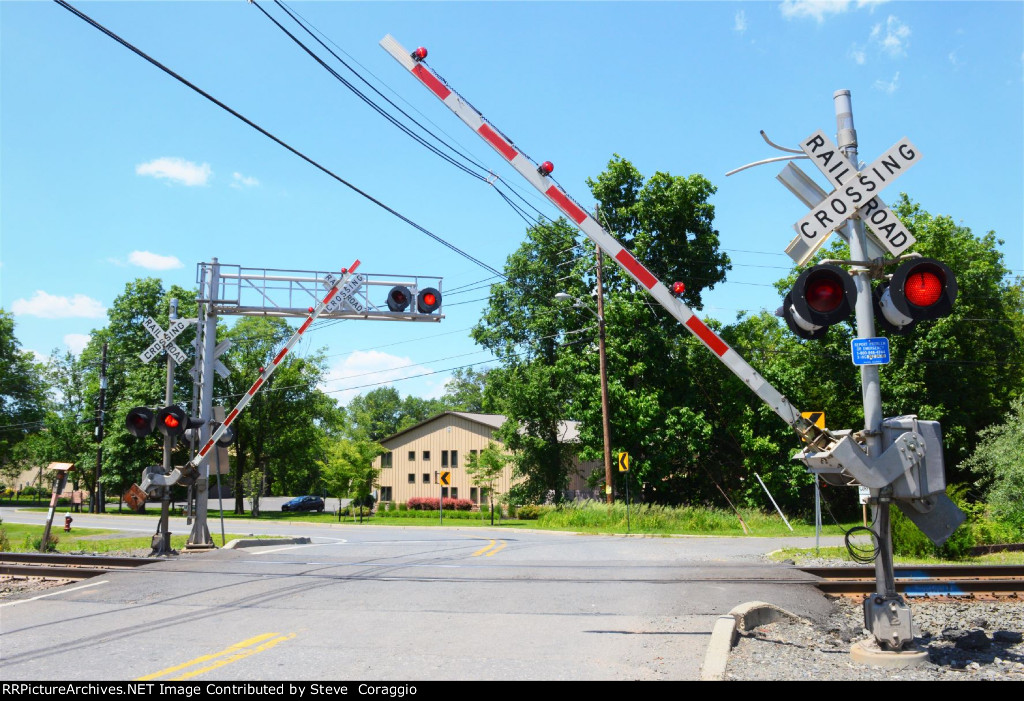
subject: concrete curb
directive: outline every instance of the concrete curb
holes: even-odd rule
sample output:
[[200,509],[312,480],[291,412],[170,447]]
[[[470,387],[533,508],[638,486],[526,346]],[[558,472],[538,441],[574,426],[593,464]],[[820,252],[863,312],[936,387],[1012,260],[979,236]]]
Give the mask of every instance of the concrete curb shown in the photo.
[[701,670],[701,681],[724,681],[730,651],[740,630],[747,631],[762,625],[784,619],[800,620],[800,617],[768,603],[755,601],[741,604],[733,608],[728,614],[718,617],[711,633],[711,638]]
[[296,537],[294,538],[279,538],[263,539],[251,538],[235,539],[226,543],[221,549],[233,549],[249,547],[267,546],[297,544],[310,544],[312,540],[308,537]]

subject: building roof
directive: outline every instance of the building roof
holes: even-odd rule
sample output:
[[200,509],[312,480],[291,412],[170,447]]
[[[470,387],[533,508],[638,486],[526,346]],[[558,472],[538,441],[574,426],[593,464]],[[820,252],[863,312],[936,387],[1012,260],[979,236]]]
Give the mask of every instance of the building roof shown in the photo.
[[[505,415],[451,411],[446,411],[431,417],[421,422],[381,439],[381,443],[392,440],[406,433],[437,420],[447,415],[453,415],[497,430],[508,420]],[[561,421],[559,428],[562,441],[567,443],[579,441],[579,423],[575,421]]]

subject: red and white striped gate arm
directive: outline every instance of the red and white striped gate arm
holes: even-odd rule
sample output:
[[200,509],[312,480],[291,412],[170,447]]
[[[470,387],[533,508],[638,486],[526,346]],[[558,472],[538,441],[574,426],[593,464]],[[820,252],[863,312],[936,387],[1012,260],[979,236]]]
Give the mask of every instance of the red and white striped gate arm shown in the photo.
[[227,432],[233,422],[249,403],[261,387],[276,370],[287,353],[292,349],[314,320],[333,302],[335,297],[348,281],[361,262],[357,259],[348,269],[342,269],[342,276],[315,307],[310,308],[309,315],[278,353],[268,367],[262,369],[258,378],[226,417],[223,422],[188,464],[195,468],[199,467],[209,458],[209,452],[220,438]]
[[585,235],[610,256],[654,298],[695,336],[785,421],[806,437],[808,433],[815,436],[818,430],[803,417],[778,390],[769,383],[699,318],[592,217],[560,188],[538,166],[499,131],[485,120],[482,115],[420,60],[416,59],[389,34],[380,41],[380,45],[496,151],[516,170],[572,220]]

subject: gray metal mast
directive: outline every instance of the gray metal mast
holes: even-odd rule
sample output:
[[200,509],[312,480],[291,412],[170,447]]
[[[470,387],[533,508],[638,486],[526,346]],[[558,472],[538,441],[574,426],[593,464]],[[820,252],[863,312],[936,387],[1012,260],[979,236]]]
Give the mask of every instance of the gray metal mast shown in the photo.
[[[874,509],[878,552],[875,560],[876,590],[864,603],[865,625],[880,643],[897,650],[913,640],[910,608],[896,590],[894,576],[890,524],[890,513],[893,488],[891,484],[880,489],[871,489],[870,499]],[[864,442],[868,456],[877,458],[883,453],[882,428],[883,418],[878,365],[861,365],[862,398],[864,414]],[[875,338],[875,324],[869,270],[862,266],[851,268],[857,291],[855,310],[857,339]],[[849,89],[834,92],[834,103],[837,122],[837,143],[853,164],[859,166],[856,135],[852,111],[852,103]],[[851,260],[864,261],[870,258],[864,224],[860,217],[852,217],[847,225]]]

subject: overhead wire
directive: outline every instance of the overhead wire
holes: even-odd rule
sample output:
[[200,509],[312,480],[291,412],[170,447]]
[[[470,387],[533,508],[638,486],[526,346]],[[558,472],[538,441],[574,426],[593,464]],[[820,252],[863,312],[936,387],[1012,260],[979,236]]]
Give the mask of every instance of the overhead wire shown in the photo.
[[[382,93],[332,50],[310,29],[305,20],[301,20],[286,6],[278,0],[274,3],[325,50],[376,94],[439,143],[486,174],[478,173],[432,144],[405,125],[379,105],[336,71],[254,0],[251,4],[257,7],[269,21],[273,23],[322,67],[370,107],[401,131],[444,160],[469,175],[493,186],[495,190],[510,207],[529,225],[536,223],[522,207],[513,202],[496,184],[501,178],[488,168],[445,141],[413,117]],[[539,218],[546,218],[544,214],[520,196],[524,203],[533,209]]]
[[175,72],[64,0],[53,0],[59,5],[159,69],[188,87],[233,116],[335,180],[430,238],[489,272],[504,278],[502,273],[414,221],[295,148]]

